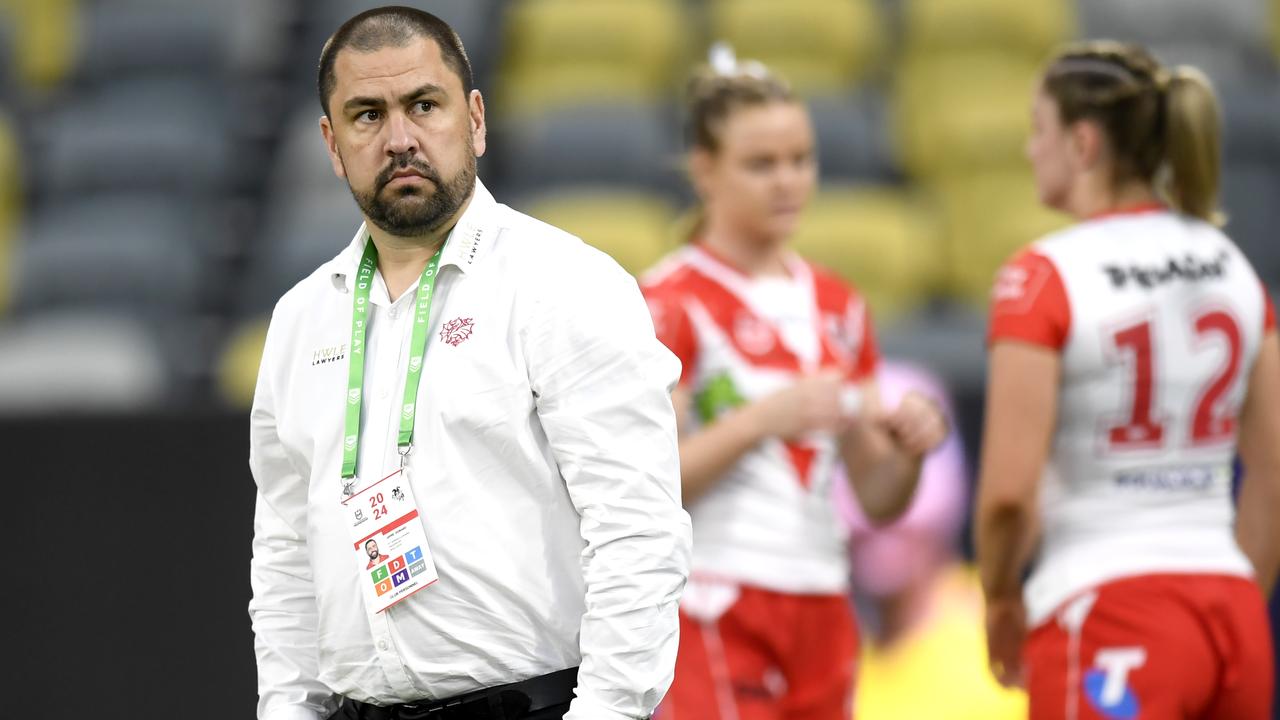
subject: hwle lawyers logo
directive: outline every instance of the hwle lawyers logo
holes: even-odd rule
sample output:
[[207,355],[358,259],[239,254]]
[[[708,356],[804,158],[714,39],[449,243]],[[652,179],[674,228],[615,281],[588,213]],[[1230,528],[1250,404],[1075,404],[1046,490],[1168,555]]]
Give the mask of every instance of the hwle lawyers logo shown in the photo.
[[341,361],[345,359],[348,351],[348,346],[345,344],[318,348],[313,351],[310,365],[315,366],[322,365]]

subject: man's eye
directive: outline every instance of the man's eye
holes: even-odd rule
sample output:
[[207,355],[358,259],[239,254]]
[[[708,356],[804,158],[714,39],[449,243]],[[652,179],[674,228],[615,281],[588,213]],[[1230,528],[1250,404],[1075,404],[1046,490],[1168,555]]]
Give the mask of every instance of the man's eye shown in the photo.
[[436,105],[433,101],[419,101],[415,104],[415,108],[421,113],[427,113],[434,109]]
[[366,122],[370,123],[375,122],[380,119],[380,113],[376,110],[366,110],[355,117],[358,122]]

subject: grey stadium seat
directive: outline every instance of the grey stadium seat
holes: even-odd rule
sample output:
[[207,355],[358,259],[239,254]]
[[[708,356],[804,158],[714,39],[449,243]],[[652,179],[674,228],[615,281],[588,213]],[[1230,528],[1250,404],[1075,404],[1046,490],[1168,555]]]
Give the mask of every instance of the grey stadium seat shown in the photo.
[[663,106],[640,103],[609,103],[594,105],[565,107],[531,117],[523,116],[505,119],[499,148],[490,148],[497,152],[507,194],[521,195],[558,186],[603,184],[643,187],[651,191],[671,195],[679,193],[686,184],[680,173],[681,158],[678,139],[678,126],[673,114]]
[[71,96],[44,126],[32,128],[44,153],[34,159],[38,188],[54,195],[100,190],[145,189],[203,192],[222,188],[229,175],[233,155],[223,115],[227,105],[219,100],[217,87],[179,76],[115,82]]
[[136,411],[166,404],[172,380],[158,340],[146,324],[128,315],[73,311],[49,313],[0,324],[0,402],[0,415],[26,415],[92,413]]
[[855,95],[812,98],[808,101],[817,138],[821,172],[824,179],[882,181],[896,176],[898,172],[892,151],[893,145],[888,125],[887,106],[884,96],[869,88]]
[[117,308],[148,316],[162,316],[195,311],[203,299],[202,251],[210,247],[209,230],[213,223],[200,215],[199,210],[162,195],[102,195],[74,199],[63,205],[49,206],[31,219],[16,250],[14,266],[14,311],[19,314],[60,307]]

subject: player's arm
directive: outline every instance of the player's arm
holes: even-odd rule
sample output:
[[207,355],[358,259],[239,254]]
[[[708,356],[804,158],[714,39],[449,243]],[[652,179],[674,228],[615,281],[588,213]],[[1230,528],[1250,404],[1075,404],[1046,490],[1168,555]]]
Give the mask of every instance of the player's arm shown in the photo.
[[984,593],[990,599],[1015,598],[1021,594],[1021,574],[1037,539],[1037,501],[1040,476],[1048,455],[1055,420],[1060,357],[1055,351],[1039,346],[1016,342],[998,342],[991,348],[988,374],[986,406],[974,526],[977,555]]
[[894,410],[888,411],[882,408],[877,383],[871,378],[860,383],[861,405],[857,417],[847,425],[839,437],[839,447],[851,486],[865,516],[873,523],[887,523],[901,515],[908,507],[916,487],[925,455],[944,440],[948,432],[945,418],[938,406],[917,392],[908,392]]
[[680,427],[680,441],[679,445],[682,497],[686,507],[702,496],[747,452],[766,437],[764,424],[760,420],[759,402],[730,411],[696,431],[689,431],[687,419],[692,411],[693,399],[691,390],[679,385],[671,394]]
[[1270,594],[1280,570],[1280,486],[1280,360],[1280,341],[1275,330],[1271,330],[1263,338],[1258,356],[1250,375],[1245,399],[1240,418],[1239,449],[1244,468],[1244,473],[1238,505],[1236,528],[1237,541],[1254,566],[1257,580],[1266,595]]
[[[814,431],[832,432],[842,424],[839,400],[842,373],[834,370],[817,372],[760,399],[727,411],[695,432],[682,432],[680,444],[682,491],[686,506],[706,492],[748,451],[767,438],[792,439]],[[673,392],[673,400],[680,418],[687,418],[693,399],[687,388],[679,387]]]
[[306,541],[307,481],[289,459],[279,437],[277,425],[277,403],[271,380],[276,352],[274,334],[269,330],[250,419],[250,466],[258,491],[255,513],[250,574],[252,593],[249,609],[255,640],[259,693],[258,716],[264,720],[319,720],[332,714],[336,704],[332,693],[319,679],[317,640],[318,614]]

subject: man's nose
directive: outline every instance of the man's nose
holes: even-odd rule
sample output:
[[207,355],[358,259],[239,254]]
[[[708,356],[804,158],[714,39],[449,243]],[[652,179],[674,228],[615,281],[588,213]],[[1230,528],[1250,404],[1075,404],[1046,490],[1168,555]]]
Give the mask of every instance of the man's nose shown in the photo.
[[393,157],[416,152],[419,147],[412,131],[412,125],[403,113],[392,113],[388,119],[387,129],[389,133],[386,151],[388,155]]

